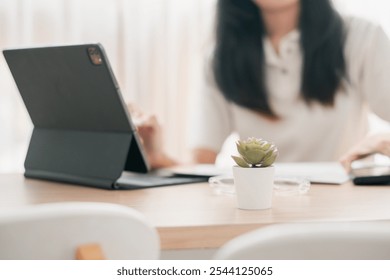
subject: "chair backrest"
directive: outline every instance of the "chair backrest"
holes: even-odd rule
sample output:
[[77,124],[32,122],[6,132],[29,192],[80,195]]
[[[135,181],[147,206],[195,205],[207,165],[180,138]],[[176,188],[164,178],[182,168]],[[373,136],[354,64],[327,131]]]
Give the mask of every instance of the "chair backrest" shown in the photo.
[[140,213],[128,207],[104,203],[66,202],[64,203],[54,203],[29,206],[18,210],[4,211],[0,214],[0,259],[74,259],[77,247],[81,245],[93,243],[98,243],[107,259],[158,259],[160,250],[159,238],[157,232],[145,219]]
[[264,259],[277,260],[285,259],[286,260],[336,260],[349,259],[353,260],[360,259],[390,259],[390,221],[371,221],[369,222],[336,222],[283,224],[268,226],[242,235],[233,239],[220,248],[214,256],[215,259],[255,259],[260,260]]

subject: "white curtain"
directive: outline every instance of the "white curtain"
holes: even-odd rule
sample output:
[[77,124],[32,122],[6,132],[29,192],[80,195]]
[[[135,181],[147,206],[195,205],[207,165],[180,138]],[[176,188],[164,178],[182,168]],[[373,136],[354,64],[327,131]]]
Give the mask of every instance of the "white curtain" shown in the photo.
[[[105,48],[126,101],[137,103],[144,111],[156,114],[164,129],[164,141],[167,151],[176,158],[188,157],[186,135],[188,111],[190,105],[190,97],[199,91],[203,60],[203,52],[210,40],[215,1],[210,0],[39,0],[0,0],[0,48],[24,47],[80,43],[101,42]],[[32,126],[21,99],[18,93],[3,57],[0,57],[0,172],[9,171],[22,171],[24,159]]]
[[[106,50],[126,101],[136,103],[147,112],[156,114],[164,129],[164,141],[167,152],[177,158],[187,158],[188,154],[186,132],[188,128],[188,112],[191,106],[191,97],[200,91],[203,68],[204,53],[211,42],[215,8],[215,0],[0,0],[0,48],[23,47],[78,43],[101,42]],[[2,55],[0,61],[0,172],[23,170],[23,162],[32,126]],[[390,34],[389,1],[373,0],[336,0],[337,7],[349,13],[363,15],[380,22]]]

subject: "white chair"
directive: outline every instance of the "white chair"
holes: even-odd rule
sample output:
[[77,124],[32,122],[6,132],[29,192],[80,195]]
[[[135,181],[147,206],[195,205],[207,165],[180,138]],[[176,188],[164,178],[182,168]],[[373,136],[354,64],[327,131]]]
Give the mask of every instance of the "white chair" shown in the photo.
[[128,207],[112,204],[102,203],[67,202],[61,203],[42,204],[0,213],[0,259],[75,259],[76,250],[80,246],[93,243],[100,245],[106,259],[155,259],[159,257],[160,246],[157,232],[145,219],[140,213]]
[[283,224],[268,226],[242,235],[233,239],[220,248],[214,256],[215,259],[228,259],[277,260],[285,259],[286,260],[336,260],[349,259],[353,260],[360,259],[366,260],[371,259],[390,259],[390,221],[371,221],[369,222],[336,222]]

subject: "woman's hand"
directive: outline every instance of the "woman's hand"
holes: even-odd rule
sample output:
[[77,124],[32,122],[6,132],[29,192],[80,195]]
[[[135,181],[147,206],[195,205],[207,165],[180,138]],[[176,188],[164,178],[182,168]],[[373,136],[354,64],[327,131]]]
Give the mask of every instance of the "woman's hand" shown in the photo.
[[173,159],[169,158],[165,153],[163,147],[162,134],[162,130],[160,124],[159,124],[155,115],[150,115],[145,113],[133,104],[128,104],[127,106],[130,113],[133,121],[136,126],[142,142],[150,164],[153,169],[167,167],[175,165],[176,163]]
[[351,167],[351,163],[355,160],[360,159],[375,153],[379,153],[390,157],[390,132],[388,133],[382,133],[368,136],[361,141],[340,158],[341,163],[348,172],[350,171]]

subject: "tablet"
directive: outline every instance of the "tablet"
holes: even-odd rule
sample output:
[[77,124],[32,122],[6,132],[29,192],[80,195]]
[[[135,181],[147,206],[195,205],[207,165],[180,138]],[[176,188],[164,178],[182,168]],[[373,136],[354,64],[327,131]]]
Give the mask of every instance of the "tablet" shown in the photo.
[[3,53],[34,126],[25,162],[25,176],[31,178],[45,179],[110,189],[130,189],[190,183],[208,180],[204,178],[159,176],[150,173],[150,167],[136,128],[128,112],[107,56],[101,44],[84,44],[80,45],[54,46],[4,50]]

